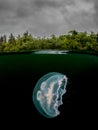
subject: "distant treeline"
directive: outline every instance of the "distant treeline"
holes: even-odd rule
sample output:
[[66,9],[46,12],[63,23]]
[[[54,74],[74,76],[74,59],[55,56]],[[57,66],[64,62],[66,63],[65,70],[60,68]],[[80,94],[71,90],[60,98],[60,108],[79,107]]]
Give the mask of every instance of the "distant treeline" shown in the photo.
[[39,37],[35,38],[30,34],[29,35],[28,31],[22,34],[24,35],[21,36],[19,35],[16,37],[11,33],[8,39],[7,41],[6,35],[1,36],[0,39],[0,52],[15,52],[26,51],[37,50],[50,49],[67,50],[75,50],[91,51],[98,52],[98,33],[94,34],[96,33],[92,32],[89,34],[86,32],[78,32],[75,30],[71,30],[73,31],[69,31],[68,34],[64,35],[56,36],[53,34],[50,38],[42,37],[44,38]]

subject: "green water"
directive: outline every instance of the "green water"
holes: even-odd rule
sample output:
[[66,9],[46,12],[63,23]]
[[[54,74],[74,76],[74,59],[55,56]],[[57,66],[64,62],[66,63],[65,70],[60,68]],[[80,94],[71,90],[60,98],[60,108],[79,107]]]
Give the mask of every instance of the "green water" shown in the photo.
[[[24,129],[26,125],[29,128],[34,128],[35,124],[37,128],[39,124],[42,129],[46,123],[48,128],[48,125],[52,130],[53,126],[55,126],[60,127],[58,126],[62,125],[62,129],[66,125],[70,126],[70,123],[74,125],[78,123],[80,125],[85,126],[85,122],[90,119],[90,122],[95,118],[97,110],[98,96],[98,56],[91,54],[72,53],[66,52],[59,53],[55,52],[50,53],[46,51],[44,53],[40,52],[21,53],[5,54],[0,55],[0,91],[2,95],[3,107],[6,108],[5,114],[5,118],[7,118],[7,123],[9,119],[9,124],[12,123],[16,126],[16,125],[24,127]],[[64,97],[63,102],[64,104],[61,109],[61,115],[57,118],[55,123],[51,121],[52,122],[48,122],[48,120],[44,120],[35,108],[32,102],[32,93],[35,86],[37,82],[41,77],[50,72],[58,72],[64,74],[68,77],[68,83],[66,87],[67,89],[66,94]],[[42,119],[43,123],[40,123]],[[90,117],[93,116],[93,118]]]
[[89,71],[91,69],[96,68],[97,70],[98,64],[98,56],[89,55],[85,54],[68,54],[70,53],[64,54],[38,54],[31,53],[27,54],[19,54],[5,55],[1,55],[0,58],[0,76],[10,76],[14,75],[18,76],[25,74],[26,76],[26,74],[30,75],[29,74],[33,76],[34,75],[38,75],[40,76],[46,73],[51,72],[60,72],[65,74],[69,76],[68,77],[76,75],[79,73],[84,73],[82,72]]

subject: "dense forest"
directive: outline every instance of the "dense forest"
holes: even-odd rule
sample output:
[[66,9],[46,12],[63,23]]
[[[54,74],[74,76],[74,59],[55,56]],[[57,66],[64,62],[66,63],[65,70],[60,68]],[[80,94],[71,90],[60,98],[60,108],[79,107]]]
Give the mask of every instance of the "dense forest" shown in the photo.
[[75,30],[71,30],[65,35],[55,36],[54,34],[47,38],[45,37],[38,37],[36,38],[34,37],[26,31],[22,36],[19,35],[16,37],[11,33],[8,39],[7,40],[6,35],[1,36],[0,39],[0,52],[14,52],[27,51],[38,50],[47,49],[51,49],[68,50],[76,50],[91,51],[98,52],[98,33],[94,34],[96,33],[92,32],[89,34],[86,32],[78,32]]

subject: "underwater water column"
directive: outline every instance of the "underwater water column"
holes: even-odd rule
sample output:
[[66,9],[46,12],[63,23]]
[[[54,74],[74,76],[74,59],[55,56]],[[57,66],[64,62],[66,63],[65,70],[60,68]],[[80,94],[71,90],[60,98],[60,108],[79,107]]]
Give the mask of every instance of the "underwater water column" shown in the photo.
[[62,99],[62,97],[66,92],[67,79],[66,75],[65,75],[61,73],[55,72],[52,72],[48,73],[41,77],[36,84],[34,90],[33,89],[32,99],[35,106],[40,114],[48,118],[52,118],[58,116],[60,113],[58,109],[59,106],[63,104]]

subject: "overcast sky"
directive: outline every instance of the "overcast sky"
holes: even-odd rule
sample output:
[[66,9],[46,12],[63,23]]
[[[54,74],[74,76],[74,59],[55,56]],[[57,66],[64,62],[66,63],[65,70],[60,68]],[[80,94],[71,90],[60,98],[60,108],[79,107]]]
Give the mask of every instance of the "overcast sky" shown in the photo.
[[0,0],[0,35],[7,34],[5,35],[10,35],[8,34],[12,33],[16,35],[24,33],[26,30],[34,36],[49,36],[53,34],[58,35],[64,34],[73,29],[80,31],[85,31],[89,32],[93,31],[94,32],[98,32],[98,0]]

